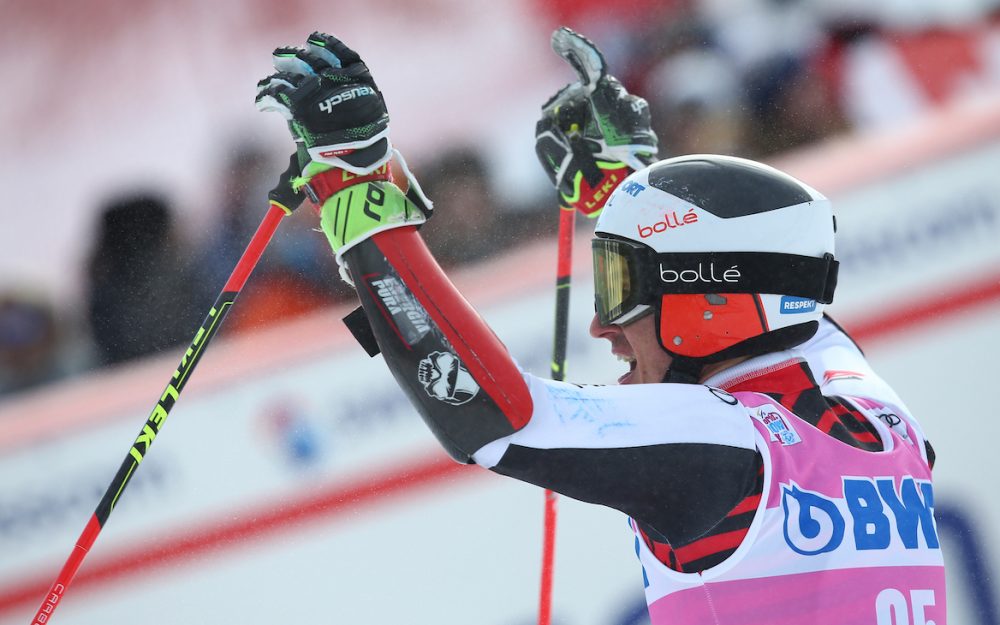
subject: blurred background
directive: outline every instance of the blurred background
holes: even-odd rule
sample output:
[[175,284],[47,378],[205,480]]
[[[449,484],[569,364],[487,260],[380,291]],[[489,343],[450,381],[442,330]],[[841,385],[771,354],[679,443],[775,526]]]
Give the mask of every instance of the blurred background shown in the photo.
[[[664,156],[707,151],[761,159],[787,170],[834,198],[843,273],[834,312],[910,405],[938,451],[936,512],[949,566],[949,609],[953,623],[999,624],[1000,508],[989,485],[1000,467],[992,442],[1000,436],[991,394],[1000,329],[1000,3],[996,0],[896,0],[885,2],[794,0],[510,0],[395,0],[165,2],[0,0],[0,75],[9,95],[0,101],[0,185],[5,192],[0,242],[0,625],[29,620],[266,209],[266,196],[292,149],[284,122],[254,109],[255,82],[269,73],[272,48],[301,43],[313,29],[335,33],[362,54],[387,98],[395,143],[436,205],[437,217],[422,232],[439,259],[525,367],[546,376],[550,357],[556,221],[553,192],[534,157],[533,130],[541,103],[574,76],[548,46],[552,28],[566,24],[594,39],[627,89],[648,99]],[[307,205],[284,222],[171,418],[172,422],[98,541],[55,618],[67,623],[343,622],[483,623],[516,625],[534,622],[540,560],[542,492],[447,461],[378,360],[365,358],[338,321],[354,304]],[[563,499],[556,567],[555,623],[625,625],[645,622],[641,575],[623,517]],[[612,383],[621,369],[585,331],[592,310],[587,239],[592,222],[579,219],[568,378],[582,382]]]

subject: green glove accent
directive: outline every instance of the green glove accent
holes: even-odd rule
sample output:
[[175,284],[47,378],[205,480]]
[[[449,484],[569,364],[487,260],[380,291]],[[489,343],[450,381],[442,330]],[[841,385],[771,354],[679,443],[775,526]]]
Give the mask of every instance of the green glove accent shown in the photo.
[[426,221],[424,213],[392,182],[374,181],[348,187],[328,198],[321,210],[321,226],[340,264],[342,256],[350,248],[380,232],[409,225],[419,225]]

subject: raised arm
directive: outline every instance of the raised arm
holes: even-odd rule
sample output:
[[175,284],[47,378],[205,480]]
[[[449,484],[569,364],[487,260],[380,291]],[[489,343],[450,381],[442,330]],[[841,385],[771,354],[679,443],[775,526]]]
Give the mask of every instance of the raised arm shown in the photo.
[[[261,81],[257,106],[284,114],[299,145],[303,175],[297,182],[319,210],[322,227],[346,278],[357,291],[368,326],[392,374],[444,448],[459,462],[476,462],[491,470],[586,501],[620,509],[670,537],[691,538],[713,526],[742,497],[757,474],[753,431],[744,409],[726,394],[696,385],[655,385],[659,387],[583,387],[546,381],[520,372],[501,342],[449,281],[416,232],[432,213],[412,177],[406,194],[392,182],[387,164],[393,153],[384,101],[362,60],[339,40],[316,32],[303,49],[280,48],[274,53],[277,73]],[[585,147],[583,135],[574,133],[565,162],[572,171],[572,143]],[[620,86],[606,95],[634,101]],[[651,146],[628,142],[619,155]],[[552,136],[560,140],[571,138],[555,126]],[[566,99],[568,105],[592,107],[592,103]]]
[[484,444],[522,429],[530,417],[532,404],[527,387],[503,345],[446,278],[415,230],[431,215],[431,205],[412,178],[406,195],[393,183],[388,162],[394,154],[389,136],[389,116],[381,93],[359,55],[333,36],[314,32],[304,48],[278,48],[273,55],[276,73],[259,82],[257,108],[283,114],[296,141],[303,174],[298,181],[320,213],[321,225],[338,260],[343,277],[355,286],[370,327],[391,371],[442,445],[456,461],[469,462],[472,454]]

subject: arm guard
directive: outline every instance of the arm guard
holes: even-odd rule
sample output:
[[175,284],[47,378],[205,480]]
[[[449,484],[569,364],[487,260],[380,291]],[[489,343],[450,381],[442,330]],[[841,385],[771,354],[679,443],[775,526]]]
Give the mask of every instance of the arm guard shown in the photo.
[[472,454],[486,444],[509,435],[524,427],[532,414],[532,402],[528,388],[520,372],[501,342],[447,278],[411,225],[381,232],[349,249],[344,257],[376,340],[393,375],[439,441],[455,460],[470,464]]

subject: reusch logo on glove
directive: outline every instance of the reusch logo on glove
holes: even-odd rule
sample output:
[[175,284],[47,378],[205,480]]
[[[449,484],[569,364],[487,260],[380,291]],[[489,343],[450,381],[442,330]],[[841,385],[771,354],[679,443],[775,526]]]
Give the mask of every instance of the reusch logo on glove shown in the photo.
[[660,233],[669,229],[673,229],[698,222],[698,216],[693,208],[687,211],[683,216],[679,218],[676,212],[672,211],[668,214],[664,214],[663,220],[656,222],[649,226],[637,225],[638,233],[641,238],[647,238],[651,236],[655,233]]
[[319,103],[320,110],[327,113],[331,113],[334,107],[346,101],[370,95],[375,95],[375,90],[367,86],[359,86],[334,95]]

